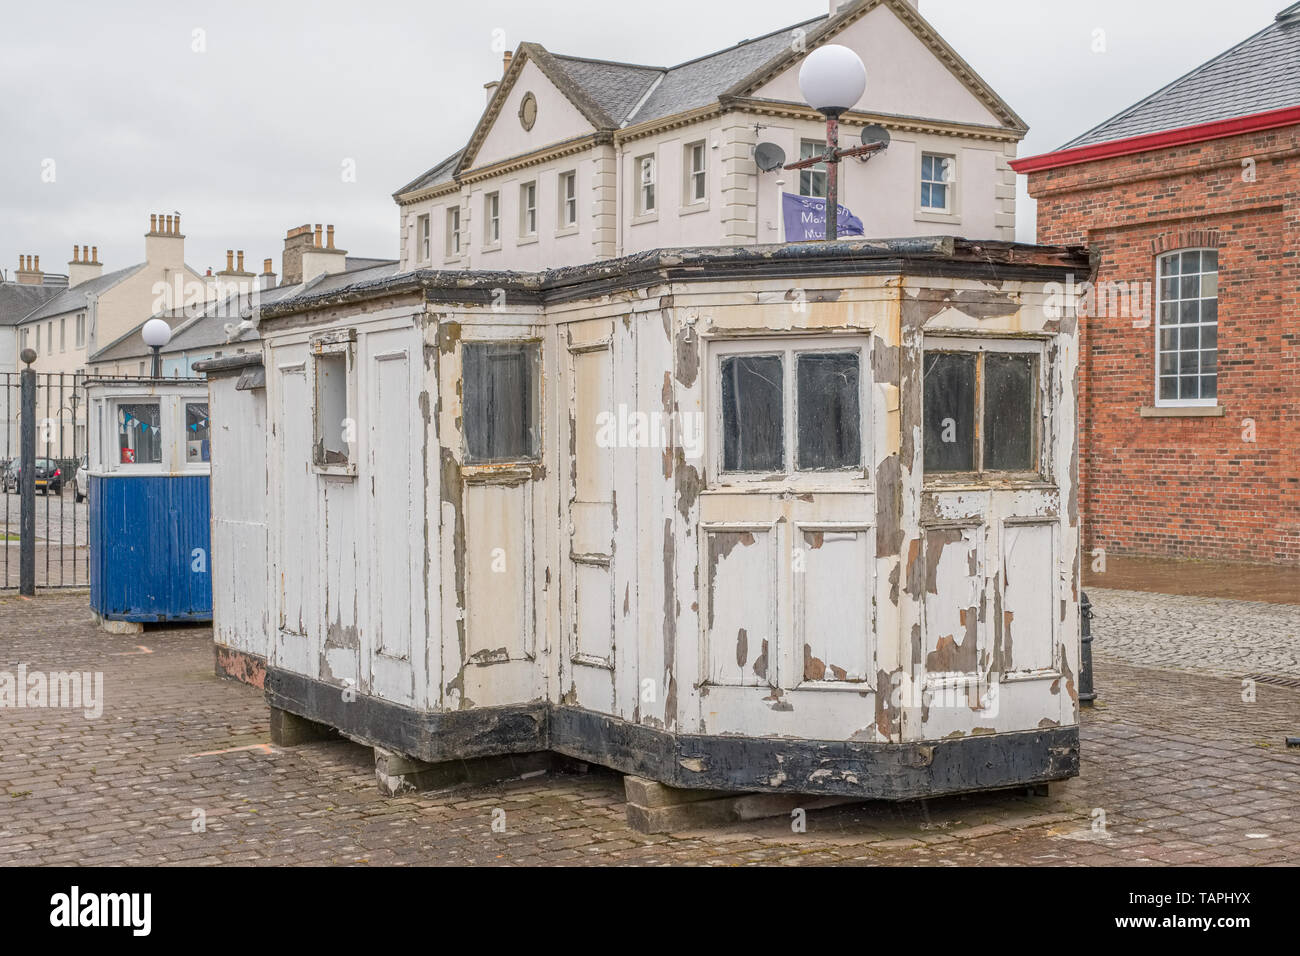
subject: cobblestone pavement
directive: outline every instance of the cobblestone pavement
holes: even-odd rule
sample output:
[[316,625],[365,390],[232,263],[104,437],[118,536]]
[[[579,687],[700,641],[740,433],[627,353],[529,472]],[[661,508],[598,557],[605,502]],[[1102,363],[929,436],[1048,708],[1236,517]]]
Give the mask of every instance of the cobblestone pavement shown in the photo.
[[[76,503],[72,483],[68,482],[63,488],[61,495],[43,495],[38,492],[35,497],[37,539],[43,541],[50,541],[66,547],[85,547],[88,543],[89,514],[87,502]],[[0,533],[18,534],[20,526],[20,495],[12,493],[0,493]]]
[[1300,605],[1263,603],[1090,588],[1086,591],[1093,604],[1094,653],[1109,661],[1162,668],[1166,667],[1211,676],[1242,678],[1248,675],[1267,675],[1300,679]]
[[[806,833],[792,833],[789,820],[779,819],[669,835],[642,836],[625,827],[620,777],[598,770],[445,793],[383,798],[376,789],[371,751],[343,741],[283,749],[269,744],[267,709],[259,691],[215,678],[207,628],[150,630],[141,635],[108,636],[94,628],[84,594],[0,598],[0,669],[103,671],[105,700],[102,718],[88,721],[78,710],[0,709],[0,864],[693,864],[705,865],[786,864],[960,865],[975,864],[1284,864],[1300,859],[1300,751],[1285,749],[1283,737],[1300,732],[1300,690],[1260,685],[1255,703],[1243,703],[1239,681],[1116,662],[1099,646],[1097,708],[1084,712],[1083,774],[1044,799],[1007,793],[899,804],[870,804],[809,812]],[[505,833],[492,832],[492,814],[505,810]],[[1182,631],[1200,621],[1200,608],[1190,607]],[[1143,623],[1147,631],[1164,633],[1161,618]]]
[[[36,494],[36,587],[89,586],[88,507],[86,503],[76,504],[71,483],[64,486],[62,496]],[[20,555],[18,537],[20,526],[20,499],[17,493],[0,493],[0,588],[18,588],[20,581]]]

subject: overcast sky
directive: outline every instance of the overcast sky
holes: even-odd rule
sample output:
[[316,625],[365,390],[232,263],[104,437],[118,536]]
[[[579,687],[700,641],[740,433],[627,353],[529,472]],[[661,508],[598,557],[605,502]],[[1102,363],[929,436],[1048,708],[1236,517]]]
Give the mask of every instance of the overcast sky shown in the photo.
[[[660,65],[674,64],[804,20],[827,9],[827,0],[583,0],[480,0],[472,3],[327,0],[320,2],[7,2],[0,39],[0,264],[11,275],[19,254],[39,254],[46,271],[64,272],[74,243],[97,244],[106,272],[140,261],[150,212],[182,213],[190,266],[223,268],[226,248],[243,248],[252,265],[271,255],[278,271],[285,230],[306,222],[336,223],[339,245],[355,255],[397,257],[397,217],[390,193],[463,145],[486,101],[481,84],[500,75],[501,55],[492,49],[494,31],[501,30],[510,48],[528,39],[559,53]],[[1031,126],[1021,156],[1052,149],[1267,25],[1290,0],[920,0],[920,11]],[[1032,203],[1021,199],[1019,239],[1034,239]],[[356,181],[344,181],[347,161],[354,163]],[[1101,30],[1105,52],[1094,52]]]

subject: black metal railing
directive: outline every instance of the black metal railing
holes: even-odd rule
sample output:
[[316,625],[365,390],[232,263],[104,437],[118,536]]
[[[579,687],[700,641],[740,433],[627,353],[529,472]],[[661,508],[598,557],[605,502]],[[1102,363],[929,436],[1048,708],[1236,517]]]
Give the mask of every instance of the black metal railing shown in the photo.
[[[77,470],[87,452],[87,408],[84,373],[0,372],[0,505],[0,589],[19,589],[29,594],[33,588],[85,587],[89,585],[89,511],[76,482]],[[35,463],[29,475],[22,467],[24,436],[30,441],[27,451]],[[24,395],[23,375],[30,374],[29,394]]]

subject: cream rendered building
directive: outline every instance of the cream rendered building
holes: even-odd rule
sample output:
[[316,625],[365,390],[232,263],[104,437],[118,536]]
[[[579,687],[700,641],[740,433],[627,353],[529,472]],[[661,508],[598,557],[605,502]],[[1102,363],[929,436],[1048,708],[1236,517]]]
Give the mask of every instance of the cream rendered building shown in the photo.
[[[58,458],[74,458],[85,452],[85,411],[78,388],[78,374],[89,370],[89,357],[154,315],[175,316],[179,310],[203,311],[206,303],[251,288],[257,276],[242,269],[242,251],[236,268],[232,253],[225,270],[216,274],[201,274],[184,262],[184,242],[179,215],[151,214],[143,262],[105,274],[95,246],[74,246],[72,259],[68,264],[68,287],[16,323],[17,352],[29,347],[38,354],[31,367],[43,376],[37,399],[37,418],[50,423],[41,433],[37,455]],[[148,374],[149,368],[138,362],[127,374]]]
[[214,275],[202,275],[184,262],[184,236],[180,230],[180,215],[150,215],[150,229],[145,235],[145,261],[105,274],[94,246],[75,246],[68,267],[68,289],[25,317],[17,326],[19,350],[31,346],[38,354],[32,368],[40,373],[74,373],[87,370],[89,356],[154,315],[170,313],[189,308],[201,311],[204,303],[252,288],[257,276],[242,269],[242,251],[238,269],[231,253],[225,270]]
[[489,104],[465,147],[395,193],[401,220],[401,269],[543,269],[668,247],[784,242],[780,194],[825,195],[824,172],[758,171],[753,147],[763,141],[781,146],[789,162],[825,148],[825,120],[803,102],[796,82],[801,61],[815,46],[832,42],[853,48],[867,65],[868,89],[859,103],[841,118],[841,142],[852,146],[863,126],[879,124],[891,133],[891,146],[866,162],[850,158],[842,167],[840,202],[862,220],[867,238],[948,235],[1013,240],[1015,225],[1015,177],[1008,164],[1028,127],[934,30],[908,0],[849,0],[834,12],[668,69],[554,55],[537,44],[524,43],[511,55],[501,82],[489,84]]

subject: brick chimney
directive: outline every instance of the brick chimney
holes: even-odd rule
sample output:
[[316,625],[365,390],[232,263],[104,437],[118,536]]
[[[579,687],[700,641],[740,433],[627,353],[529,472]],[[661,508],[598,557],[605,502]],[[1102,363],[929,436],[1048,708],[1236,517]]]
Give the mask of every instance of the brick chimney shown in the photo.
[[274,288],[276,284],[276,275],[273,269],[273,260],[270,258],[265,258],[263,265],[263,272],[258,278],[258,289],[267,289]]
[[180,230],[180,215],[150,214],[150,228],[146,235],[146,262],[155,269],[179,271],[184,270],[184,236]]
[[74,287],[83,282],[100,277],[103,271],[103,265],[98,261],[97,248],[88,245],[80,246],[74,245],[73,259],[68,262],[69,288]]
[[[338,273],[346,270],[346,250],[336,248],[334,236],[335,227],[330,223],[326,228],[326,232],[323,239],[321,224],[316,224],[311,236],[312,244],[302,249],[300,255],[301,282],[308,282],[321,275]],[[284,266],[287,284],[289,267],[287,262]]]
[[244,270],[244,250],[226,250],[226,268],[216,274],[228,280],[236,281],[254,277],[254,273]]
[[282,258],[283,285],[294,285],[302,282],[302,254],[313,247],[313,231],[311,225],[305,224],[287,231]]
[[15,280],[20,284],[42,285],[44,281],[44,275],[40,268],[39,261],[39,256],[27,255],[20,255],[18,268],[15,273]]

